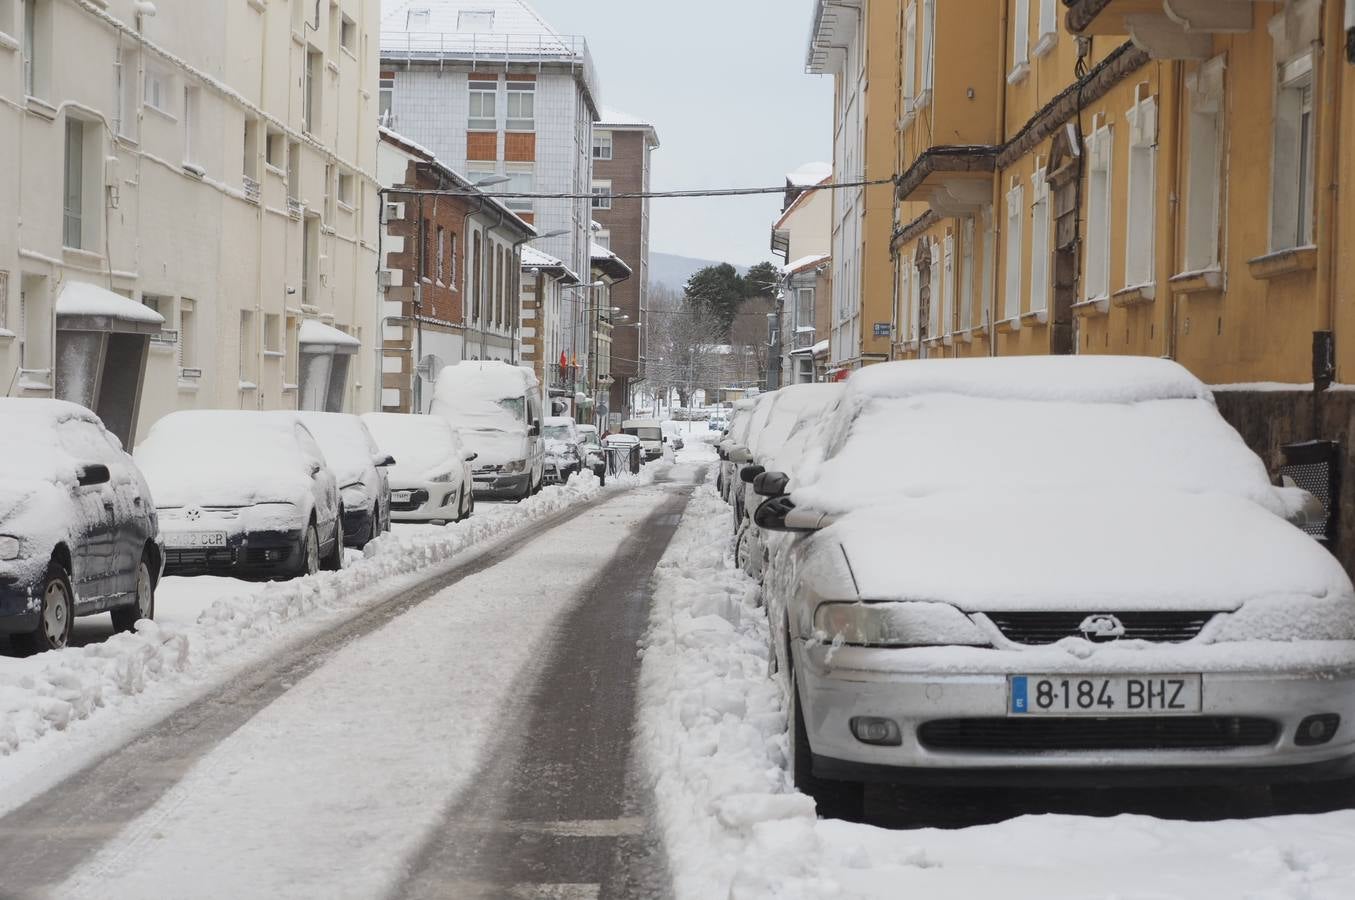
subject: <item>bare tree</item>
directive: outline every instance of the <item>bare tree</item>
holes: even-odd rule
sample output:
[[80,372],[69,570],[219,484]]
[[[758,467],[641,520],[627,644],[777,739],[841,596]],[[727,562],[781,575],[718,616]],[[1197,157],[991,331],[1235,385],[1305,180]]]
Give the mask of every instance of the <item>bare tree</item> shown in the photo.
[[648,342],[649,354],[646,369],[657,395],[666,396],[675,389],[683,406],[689,406],[693,395],[700,387],[719,388],[723,375],[720,364],[724,345],[721,322],[704,310],[685,301],[682,294],[663,285],[651,285]]

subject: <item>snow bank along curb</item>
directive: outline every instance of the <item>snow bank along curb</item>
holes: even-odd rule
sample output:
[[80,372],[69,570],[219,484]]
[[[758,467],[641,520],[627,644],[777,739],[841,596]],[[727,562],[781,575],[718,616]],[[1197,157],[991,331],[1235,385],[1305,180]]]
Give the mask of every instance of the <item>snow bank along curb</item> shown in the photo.
[[102,643],[47,653],[27,661],[17,672],[0,674],[0,756],[11,754],[47,734],[117,705],[120,698],[140,694],[153,684],[203,676],[224,655],[244,645],[265,640],[314,615],[363,607],[384,599],[381,593],[368,590],[394,577],[411,574],[443,562],[471,546],[599,495],[632,487],[641,479],[625,477],[601,488],[589,472],[563,486],[553,487],[515,507],[513,516],[492,519],[475,517],[437,533],[387,534],[369,546],[364,558],[339,571],[268,585],[255,594],[243,593],[218,600],[188,629],[141,622],[136,633],[114,635]]

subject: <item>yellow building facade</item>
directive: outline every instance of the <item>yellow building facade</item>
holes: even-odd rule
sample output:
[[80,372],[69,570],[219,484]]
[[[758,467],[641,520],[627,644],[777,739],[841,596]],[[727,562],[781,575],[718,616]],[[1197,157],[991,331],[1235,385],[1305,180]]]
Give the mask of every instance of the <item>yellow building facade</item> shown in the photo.
[[[1355,184],[1355,0],[895,0],[898,59],[894,226],[890,242],[893,295],[891,358],[1054,353],[1108,353],[1164,356],[1178,360],[1217,389],[1220,407],[1278,474],[1293,443],[1322,440],[1334,447],[1333,463],[1355,464],[1355,393],[1339,388],[1355,380],[1355,207],[1341,186]],[[1355,565],[1355,514],[1339,520],[1338,553]],[[1346,479],[1340,500],[1355,510],[1355,479]]]

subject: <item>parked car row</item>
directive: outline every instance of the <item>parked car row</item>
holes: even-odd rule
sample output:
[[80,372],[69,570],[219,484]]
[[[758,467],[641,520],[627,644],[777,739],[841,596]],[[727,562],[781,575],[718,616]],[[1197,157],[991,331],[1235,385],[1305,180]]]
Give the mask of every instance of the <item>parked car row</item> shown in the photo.
[[774,667],[788,690],[793,780],[830,816],[858,816],[866,782],[944,785],[1064,786],[1246,784],[1319,792],[1355,774],[1355,587],[1332,555],[1299,527],[1325,515],[1321,502],[1295,487],[1273,484],[1264,465],[1220,415],[1204,385],[1175,363],[1156,359],[1077,357],[884,363],[855,373],[843,386],[784,389],[739,405],[720,444],[722,488],[736,514],[741,564],[763,580]]

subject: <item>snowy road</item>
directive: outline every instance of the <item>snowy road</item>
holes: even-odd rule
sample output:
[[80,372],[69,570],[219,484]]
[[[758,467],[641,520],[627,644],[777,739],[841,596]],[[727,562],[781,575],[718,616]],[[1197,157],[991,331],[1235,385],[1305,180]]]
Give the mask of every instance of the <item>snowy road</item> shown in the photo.
[[702,470],[679,464],[663,483],[614,494],[522,530],[488,550],[279,654],[172,715],[114,752],[0,819],[5,896],[198,897],[569,896],[629,896],[666,890],[661,857],[652,851],[643,807],[628,789],[636,641],[647,618],[646,585]]

